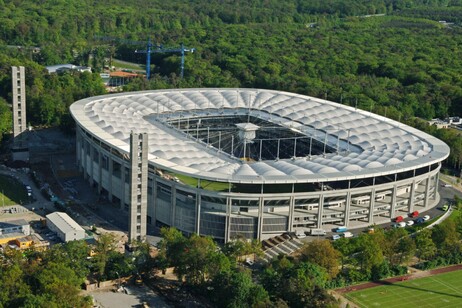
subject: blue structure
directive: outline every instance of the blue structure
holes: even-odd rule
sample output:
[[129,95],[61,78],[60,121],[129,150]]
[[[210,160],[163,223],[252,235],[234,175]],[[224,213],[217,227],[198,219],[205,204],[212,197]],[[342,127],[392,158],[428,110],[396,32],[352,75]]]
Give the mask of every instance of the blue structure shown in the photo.
[[183,45],[183,42],[180,47],[181,48],[165,48],[161,45],[157,46],[157,48],[153,50],[153,45],[149,39],[148,40],[146,50],[135,50],[135,53],[146,53],[146,76],[149,81],[150,77],[150,68],[151,56],[150,58],[151,53],[181,53],[181,64],[180,77],[183,78],[184,74],[184,66],[185,52],[191,52],[191,53],[195,51],[195,48],[188,48]]

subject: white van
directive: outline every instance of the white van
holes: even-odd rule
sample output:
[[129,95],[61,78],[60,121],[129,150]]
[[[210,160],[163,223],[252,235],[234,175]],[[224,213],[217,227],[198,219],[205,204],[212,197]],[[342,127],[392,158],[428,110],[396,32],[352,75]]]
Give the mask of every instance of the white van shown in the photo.
[[326,231],[323,229],[311,229],[310,235],[311,234],[313,236],[324,236],[326,235]]

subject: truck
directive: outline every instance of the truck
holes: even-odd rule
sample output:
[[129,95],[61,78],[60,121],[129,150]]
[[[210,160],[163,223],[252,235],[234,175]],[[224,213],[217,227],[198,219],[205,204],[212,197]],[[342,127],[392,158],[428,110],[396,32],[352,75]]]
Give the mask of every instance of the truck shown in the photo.
[[324,236],[326,235],[326,231],[322,229],[311,229],[311,230],[310,234],[316,236]]
[[347,227],[343,226],[344,227],[338,227],[333,231],[339,233],[340,233],[348,231]]

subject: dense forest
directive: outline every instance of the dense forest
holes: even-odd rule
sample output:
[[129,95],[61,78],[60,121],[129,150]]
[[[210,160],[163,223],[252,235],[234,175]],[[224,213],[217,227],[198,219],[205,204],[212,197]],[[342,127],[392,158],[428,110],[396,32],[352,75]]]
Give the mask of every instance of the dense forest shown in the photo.
[[[0,0],[0,77],[0,134],[8,131],[10,124],[7,104],[10,100],[10,65],[23,65],[27,67],[28,118],[32,125],[53,125],[72,126],[67,107],[78,98],[105,93],[97,74],[80,74],[48,75],[43,66],[64,63],[71,63],[91,66],[94,72],[100,72],[107,63],[105,59],[113,57],[132,62],[145,63],[144,55],[134,53],[136,49],[145,48],[147,39],[164,46],[178,47],[181,43],[196,48],[196,52],[186,56],[184,79],[179,78],[179,54],[152,54],[152,77],[149,81],[141,78],[127,86],[125,90],[183,87],[248,87],[277,89],[320,97],[361,108],[399,120],[432,132],[434,131],[415,121],[414,116],[425,119],[461,115],[462,99],[462,79],[460,73],[462,66],[462,29],[458,23],[462,17],[462,0],[374,0],[370,1],[244,0],[181,1],[111,0],[102,1],[74,0],[32,1]],[[462,148],[457,132],[437,133],[455,149]],[[453,166],[460,166],[462,153],[456,150],[449,159]],[[34,52],[31,47],[39,47],[41,52]]]

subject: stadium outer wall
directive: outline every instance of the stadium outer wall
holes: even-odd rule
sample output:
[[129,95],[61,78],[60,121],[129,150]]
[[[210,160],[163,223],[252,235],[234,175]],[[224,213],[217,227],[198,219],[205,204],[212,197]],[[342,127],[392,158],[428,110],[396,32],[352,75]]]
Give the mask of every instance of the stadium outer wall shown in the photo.
[[[349,180],[347,189],[331,189],[333,181],[320,182],[318,191],[296,192],[293,184],[291,193],[265,193],[265,184],[261,184],[261,193],[234,192],[231,183],[227,191],[219,191],[207,188],[211,183],[197,178],[197,185],[187,185],[167,171],[158,169],[149,162],[147,227],[162,226],[173,226],[187,234],[195,233],[203,235],[209,235],[220,241],[226,242],[235,237],[240,236],[262,240],[278,234],[302,229],[307,231],[311,228],[321,228],[328,229],[338,226],[347,226],[364,227],[376,223],[381,223],[397,216],[417,211],[422,212],[434,206],[437,200],[438,176],[442,162],[435,162],[427,166],[391,175],[389,183],[374,185],[375,180],[379,175],[361,181],[373,184],[359,187],[352,187],[353,180]],[[82,126],[77,126],[77,163],[85,179],[101,194],[128,212],[130,199],[129,194],[129,177],[130,163],[127,155],[121,153],[93,135]]]
[[[303,229],[307,231],[311,228],[331,228],[337,226],[347,226],[364,227],[376,223],[382,223],[394,217],[415,211],[424,211],[435,205],[437,200],[438,174],[441,166],[439,162],[423,168],[407,171],[413,176],[384,184],[355,188],[336,190],[323,189],[313,192],[275,193],[245,193],[216,191],[191,187],[173,179],[163,176],[150,165],[148,176],[148,203],[147,220],[148,228],[158,225],[173,226],[187,234],[196,233],[210,236],[225,242],[237,236],[248,238],[264,239],[278,234]],[[81,127],[77,127],[77,160],[79,168],[89,183],[110,200],[119,203],[121,208],[128,211],[129,197],[129,173],[130,163],[128,159],[87,132]],[[395,179],[400,176],[396,172]]]

